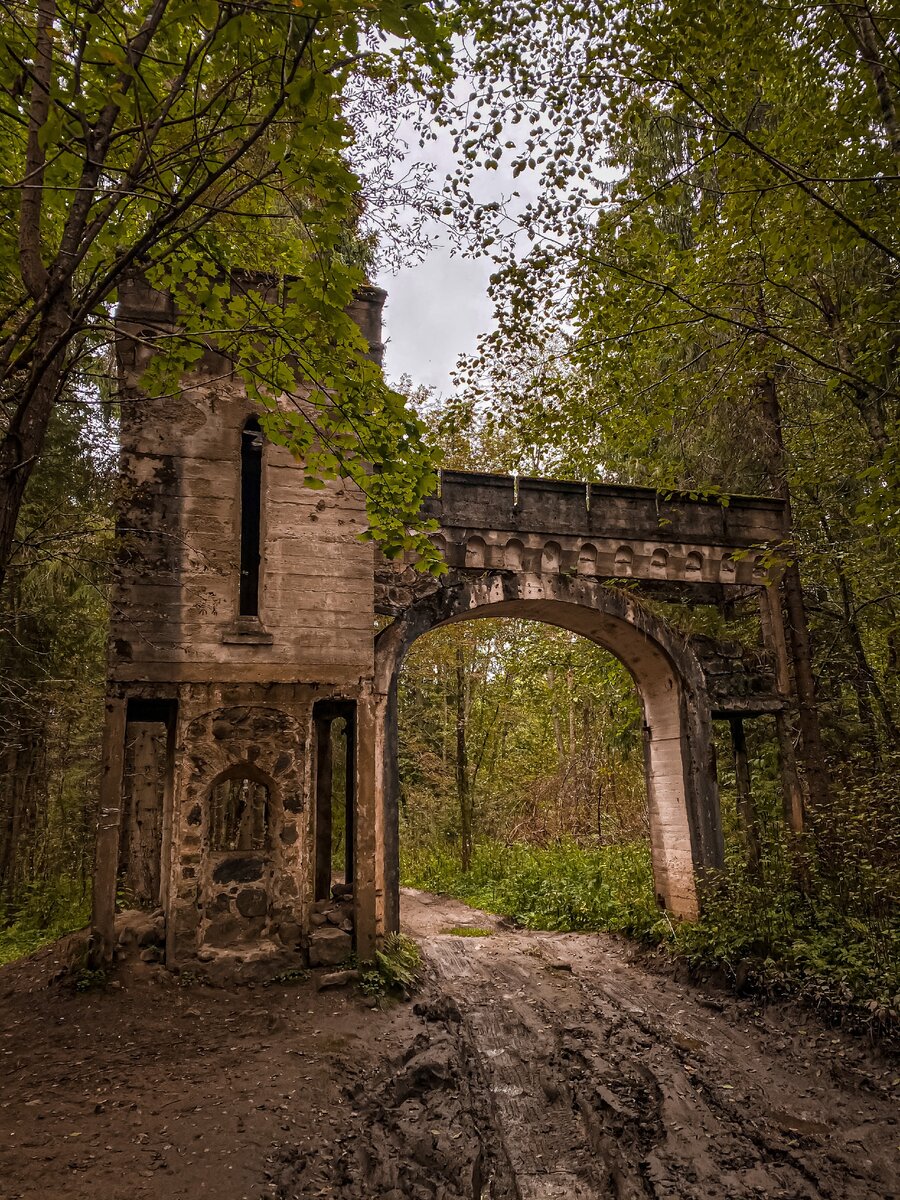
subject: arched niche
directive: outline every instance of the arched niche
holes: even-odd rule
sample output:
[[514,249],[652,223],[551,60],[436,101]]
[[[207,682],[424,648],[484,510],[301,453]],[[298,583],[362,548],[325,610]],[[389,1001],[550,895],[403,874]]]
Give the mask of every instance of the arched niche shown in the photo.
[[271,789],[269,783],[255,772],[251,774],[248,767],[236,767],[219,776],[210,789],[208,808],[208,844],[210,852],[266,852],[269,846],[271,815]]
[[522,570],[524,558],[524,545],[518,538],[511,538],[507,542],[504,548],[503,557],[503,563],[505,568],[509,570],[518,571]]
[[597,547],[591,543],[584,543],[580,548],[579,553],[577,569],[579,575],[585,575],[589,576],[596,575],[597,571],[597,562],[598,554]]
[[477,535],[471,537],[467,540],[465,554],[465,566],[468,568],[483,568],[486,564],[486,544],[483,538]]
[[632,575],[633,567],[633,550],[628,546],[622,545],[615,551],[614,566],[614,572],[616,576],[629,577]]
[[541,572],[555,572],[559,571],[561,562],[561,548],[558,542],[552,541],[547,541],[542,549],[541,562]]
[[270,918],[272,906],[273,857],[272,836],[275,814],[275,788],[273,779],[250,763],[240,762],[229,766],[215,777],[207,790],[205,832],[205,865],[198,897],[201,903],[202,918],[199,931],[202,943],[221,948],[243,943],[259,937]]

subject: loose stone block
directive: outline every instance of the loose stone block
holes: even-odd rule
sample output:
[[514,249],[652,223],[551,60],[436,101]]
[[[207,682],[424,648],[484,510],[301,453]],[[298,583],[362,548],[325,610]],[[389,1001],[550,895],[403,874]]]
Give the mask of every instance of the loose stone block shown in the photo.
[[239,913],[243,916],[249,918],[265,916],[268,906],[268,896],[266,891],[260,888],[245,889],[238,893],[236,904]]
[[309,958],[310,966],[337,966],[344,962],[350,955],[352,947],[350,934],[331,926],[327,926],[314,931],[310,936],[309,943]]

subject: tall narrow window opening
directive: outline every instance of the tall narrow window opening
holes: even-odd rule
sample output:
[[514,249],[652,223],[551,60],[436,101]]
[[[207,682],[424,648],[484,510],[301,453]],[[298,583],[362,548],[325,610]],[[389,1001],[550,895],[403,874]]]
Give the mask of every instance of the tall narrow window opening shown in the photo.
[[259,611],[261,496],[263,439],[258,420],[254,417],[247,421],[242,432],[241,449],[241,524],[239,616],[258,616]]
[[333,871],[343,865],[343,884],[352,886],[354,877],[355,800],[356,754],[356,706],[354,701],[322,700],[315,703],[313,713],[316,741],[315,881],[315,900],[328,899],[332,893],[332,885],[340,880],[340,874],[335,880]]

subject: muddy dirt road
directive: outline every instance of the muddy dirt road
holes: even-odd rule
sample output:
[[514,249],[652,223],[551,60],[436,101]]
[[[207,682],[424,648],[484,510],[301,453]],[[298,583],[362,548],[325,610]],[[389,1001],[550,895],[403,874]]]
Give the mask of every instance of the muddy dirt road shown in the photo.
[[[362,1123],[335,1165],[313,1157],[302,1171],[285,1177],[280,1196],[331,1195],[350,1198],[515,1197],[524,1200],[741,1200],[752,1197],[820,1200],[885,1200],[900,1195],[900,1078],[862,1045],[790,1010],[758,1012],[752,1003],[671,981],[630,960],[627,948],[607,937],[514,932],[500,929],[496,921],[445,899],[407,891],[404,896],[404,925],[422,944],[433,974],[428,999],[418,1007],[427,1026],[401,1066],[356,1100]],[[455,936],[446,932],[455,926],[492,927],[490,937]],[[323,1191],[305,1191],[314,1178]]]
[[[317,992],[314,979],[265,988],[224,990],[180,984],[159,968],[123,975],[119,987],[80,996],[49,982],[54,956],[0,970],[0,1200],[197,1200],[247,1200],[331,1197],[335,1200],[662,1200],[741,1200],[752,1197],[792,1200],[900,1200],[900,1069],[863,1044],[789,1008],[766,1008],[666,978],[647,969],[625,944],[603,937],[506,931],[493,919],[441,898],[410,892],[404,896],[404,922],[423,945],[429,965],[426,985],[412,1003],[372,1012],[353,992]],[[492,929],[491,937],[462,937],[448,931],[461,926]]]

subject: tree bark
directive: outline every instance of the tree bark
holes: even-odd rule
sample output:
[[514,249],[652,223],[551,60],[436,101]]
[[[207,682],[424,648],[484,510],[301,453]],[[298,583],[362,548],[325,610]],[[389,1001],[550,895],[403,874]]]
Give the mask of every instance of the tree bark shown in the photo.
[[[869,728],[876,752],[878,748],[877,730],[873,702],[877,707],[889,739],[895,744],[900,736],[888,699],[880,685],[867,655],[855,609],[855,596],[852,583],[839,558],[835,557],[833,564],[840,594],[842,622],[855,665],[853,681],[861,723]],[[823,514],[820,519],[828,541],[835,545],[828,519]]]
[[[830,782],[821,734],[809,635],[799,567],[795,556],[785,570],[781,583],[787,618],[786,624],[796,692],[802,760],[810,801],[817,804],[824,804],[830,796]],[[785,503],[787,531],[793,531],[792,509],[776,379],[770,374],[760,383],[760,404],[765,436],[765,450],[770,481],[773,490]]]
[[895,100],[879,49],[876,28],[870,12],[865,7],[841,5],[838,11],[855,44],[860,61],[864,64],[871,76],[875,89],[883,126],[895,156],[900,157],[900,131]]
[[461,870],[467,873],[471,867],[473,843],[473,829],[471,795],[469,783],[467,733],[466,677],[463,648],[461,644],[457,644],[455,651],[456,709],[456,785],[460,819],[461,851]]
[[744,840],[748,867],[752,875],[758,874],[760,859],[760,848],[758,832],[758,820],[753,796],[749,763],[743,720],[740,716],[732,715],[729,720],[735,768],[738,818]]
[[56,17],[55,0],[38,0],[34,63],[32,71],[32,85],[28,109],[28,127],[25,166],[25,185],[22,190],[19,217],[19,264],[23,282],[32,299],[37,299],[46,287],[48,273],[41,257],[42,238],[41,233],[44,174],[46,163],[46,154],[42,136],[50,111],[50,88],[53,66],[53,28]]
[[782,805],[785,824],[795,833],[802,832],[804,820],[803,794],[797,769],[793,734],[788,706],[793,701],[792,682],[779,591],[775,586],[762,590],[759,599],[762,630],[764,643],[773,655],[776,665],[776,680],[778,692],[785,702],[785,709],[775,714],[775,722],[782,792]]
[[67,296],[63,295],[49,309],[37,342],[36,356],[40,360],[46,359],[35,382],[20,399],[0,446],[0,587],[2,587],[14,548],[17,520],[27,485],[42,449],[62,380],[65,354],[63,340],[68,325]]

